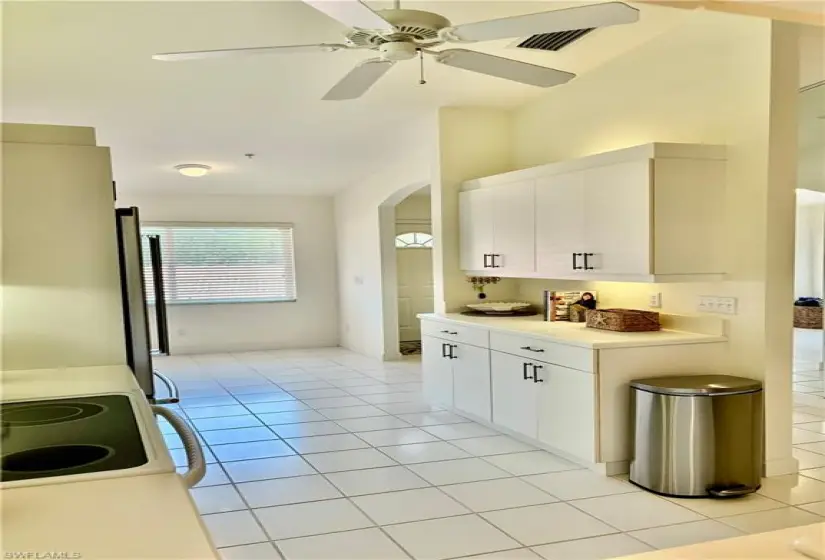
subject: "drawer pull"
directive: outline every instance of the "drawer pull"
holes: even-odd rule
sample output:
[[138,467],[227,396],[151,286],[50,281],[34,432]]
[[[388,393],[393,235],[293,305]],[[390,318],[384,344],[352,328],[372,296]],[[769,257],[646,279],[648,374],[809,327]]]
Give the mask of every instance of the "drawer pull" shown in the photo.
[[453,352],[454,350],[458,348],[458,346],[456,345],[448,345],[450,349],[449,352],[449,356],[447,356],[451,359],[458,359],[458,355],[457,357]]
[[533,364],[529,363],[524,363],[523,366],[523,379],[525,380],[529,380],[534,378],[532,376],[528,376],[527,372],[528,368],[533,366]]
[[457,331],[441,330],[440,332],[445,334],[452,335],[458,335],[458,333]]
[[544,379],[540,379],[538,375],[538,370],[543,368],[543,366],[539,365],[533,365],[533,378],[534,383],[537,383],[544,382]]
[[533,348],[529,346],[523,346],[525,347],[520,347],[520,349],[529,351],[533,352],[542,353],[544,352],[544,349],[537,348]]

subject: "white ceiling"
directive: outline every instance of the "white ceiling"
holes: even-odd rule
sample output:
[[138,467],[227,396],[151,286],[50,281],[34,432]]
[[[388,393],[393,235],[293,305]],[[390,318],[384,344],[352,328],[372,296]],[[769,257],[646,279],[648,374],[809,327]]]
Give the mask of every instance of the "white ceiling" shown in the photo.
[[[395,150],[407,124],[440,106],[452,104],[514,106],[544,91],[429,63],[426,86],[419,86],[416,60],[399,65],[362,99],[350,102],[322,102],[319,98],[365,54],[358,52],[168,63],[150,60],[154,52],[338,41],[345,28],[298,0],[276,2],[5,2],[3,18],[3,121],[95,126],[100,144],[111,146],[118,189],[130,192],[327,194],[361,179],[386,152]],[[643,5],[641,23],[596,31],[561,53],[533,53],[510,50],[510,41],[472,45],[475,49],[580,73],[613,58],[677,24],[686,11]],[[405,3],[405,7],[436,11],[459,23],[571,6],[571,2],[453,2]],[[214,167],[212,175],[198,180],[179,176],[171,167],[181,163],[204,163]],[[390,7],[387,3],[369,2],[375,8]],[[243,156],[248,151],[257,154],[251,161]]]

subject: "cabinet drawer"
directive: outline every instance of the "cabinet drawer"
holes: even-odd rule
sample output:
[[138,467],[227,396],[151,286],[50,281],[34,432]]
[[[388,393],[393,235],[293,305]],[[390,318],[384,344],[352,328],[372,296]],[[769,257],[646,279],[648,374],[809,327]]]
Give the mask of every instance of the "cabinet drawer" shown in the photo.
[[583,371],[591,373],[595,371],[595,351],[590,349],[564,345],[533,338],[496,332],[490,332],[490,348],[502,352]]
[[489,331],[483,328],[473,327],[444,322],[428,320],[421,320],[421,326],[422,334],[431,336],[447,340],[451,340],[485,348],[489,348]]

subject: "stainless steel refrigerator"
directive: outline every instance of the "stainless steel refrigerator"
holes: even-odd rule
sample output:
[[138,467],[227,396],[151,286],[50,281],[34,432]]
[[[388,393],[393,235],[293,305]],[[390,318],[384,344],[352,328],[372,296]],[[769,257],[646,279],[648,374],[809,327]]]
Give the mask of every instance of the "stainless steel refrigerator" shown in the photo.
[[[165,298],[160,237],[156,235],[141,235],[138,207],[116,208],[117,234],[127,358],[127,362],[149,401],[158,404],[178,402],[178,393],[173,381],[153,368],[153,355],[169,355],[169,345],[166,302]],[[153,305],[147,305],[146,275],[151,277],[154,295]],[[157,346],[153,348],[150,330],[150,319],[155,321]],[[149,263],[144,260],[144,242],[148,247]],[[156,389],[156,380],[163,386]]]

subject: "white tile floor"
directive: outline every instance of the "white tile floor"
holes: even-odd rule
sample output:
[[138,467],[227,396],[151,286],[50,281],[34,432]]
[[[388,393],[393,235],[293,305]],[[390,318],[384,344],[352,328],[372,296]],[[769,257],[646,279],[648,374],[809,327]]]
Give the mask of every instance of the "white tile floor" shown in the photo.
[[[182,393],[181,411],[199,432],[209,462],[207,476],[191,493],[224,559],[254,559],[445,559],[471,556],[502,559],[595,560],[825,520],[825,399],[815,389],[822,386],[823,373],[800,371],[793,381],[811,391],[796,394],[795,441],[803,469],[801,475],[767,479],[759,493],[731,501],[665,499],[642,491],[620,478],[606,478],[450,412],[432,409],[420,399],[420,364],[414,361],[383,363],[339,349],[165,357],[156,364],[176,381]],[[186,463],[181,444],[169,424],[160,424],[180,468]]]

